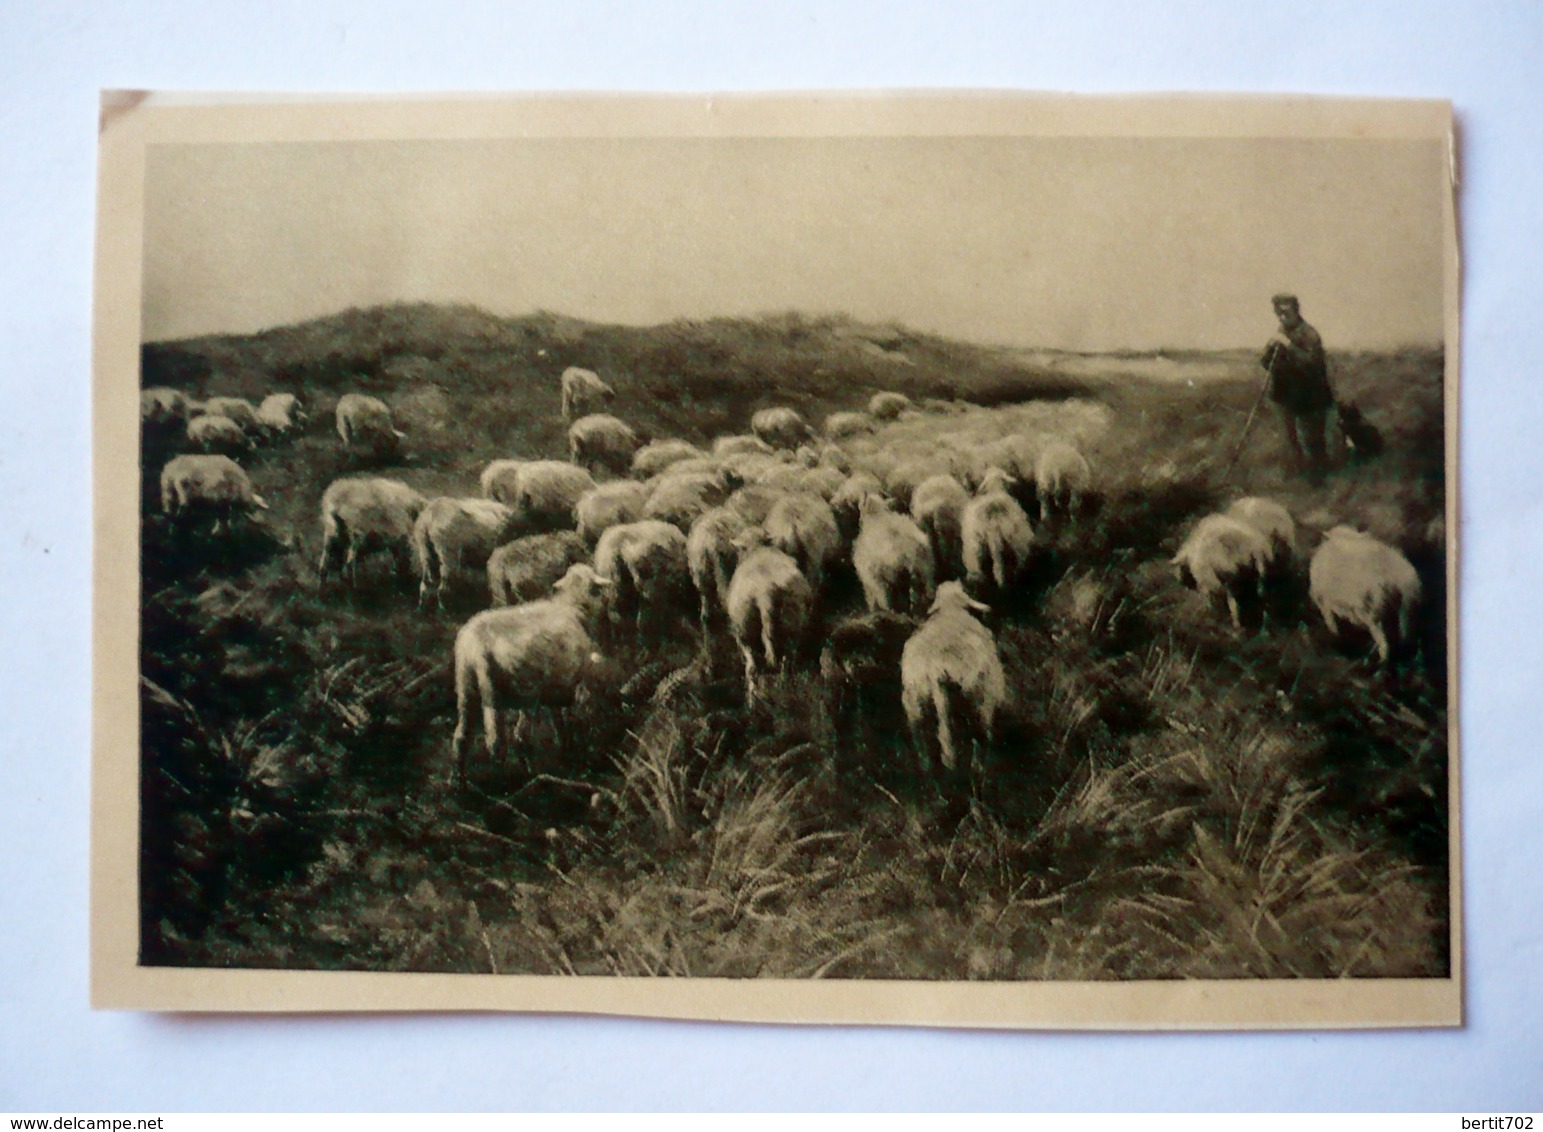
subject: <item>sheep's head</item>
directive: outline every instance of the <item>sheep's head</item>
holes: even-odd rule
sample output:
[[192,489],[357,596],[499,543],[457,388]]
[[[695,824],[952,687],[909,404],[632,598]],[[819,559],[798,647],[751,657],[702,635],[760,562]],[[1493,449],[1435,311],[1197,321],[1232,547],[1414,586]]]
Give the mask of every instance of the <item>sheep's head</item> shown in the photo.
[[889,500],[877,492],[870,491],[863,494],[859,501],[859,511],[864,516],[875,516],[891,512],[891,506]]
[[599,575],[590,565],[580,563],[571,566],[565,574],[553,587],[554,593],[587,614],[592,615],[597,614],[605,599],[606,592],[613,584],[612,580]]
[[939,586],[930,610],[933,614],[952,611],[970,611],[982,613],[990,612],[989,606],[969,596],[960,582],[948,581]]
[[994,493],[1008,493],[1015,480],[1008,472],[996,467],[990,467],[985,473],[980,482],[976,494],[982,496]]

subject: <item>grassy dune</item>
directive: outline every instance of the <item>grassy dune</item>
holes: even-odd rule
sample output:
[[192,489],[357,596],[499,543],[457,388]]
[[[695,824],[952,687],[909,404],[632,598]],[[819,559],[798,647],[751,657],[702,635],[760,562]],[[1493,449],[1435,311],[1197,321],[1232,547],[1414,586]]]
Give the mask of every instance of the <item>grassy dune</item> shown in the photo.
[[[253,336],[148,345],[143,380],[208,393],[299,392],[316,414],[305,435],[248,461],[271,511],[255,529],[220,540],[170,529],[151,506],[144,517],[142,960],[155,964],[543,973],[1029,979],[1435,975],[1447,971],[1447,756],[1442,554],[1429,523],[1442,512],[1441,357],[1431,351],[1332,358],[1335,382],[1383,427],[1388,454],[1314,486],[1284,473],[1278,424],[1262,418],[1231,475],[1226,466],[1258,385],[1250,358],[1205,357],[1207,380],[1136,380],[1084,358],[1071,365],[830,318],[781,317],[634,328],[592,326],[548,314],[504,321],[469,309],[401,307],[359,312]],[[354,388],[386,397],[411,438],[404,460],[381,470],[430,493],[474,494],[478,470],[494,457],[563,454],[556,374],[569,363],[597,369],[618,388],[616,411],[649,434],[699,440],[744,428],[757,407],[790,403],[813,421],[889,388],[940,403],[867,442],[892,452],[971,449],[1016,430],[1074,435],[1094,464],[1100,497],[1079,519],[1045,528],[1030,581],[990,614],[1014,693],[996,743],[976,771],[945,782],[919,773],[896,695],[836,718],[813,661],[826,628],[861,605],[854,583],[840,578],[805,655],[748,713],[733,656],[699,657],[693,616],[645,642],[623,639],[560,745],[548,719],[534,719],[507,764],[476,760],[468,789],[443,790],[454,714],[449,649],[458,625],[485,600],[473,586],[445,613],[423,612],[377,561],[357,594],[317,585],[318,501],[329,480],[351,470],[330,428],[330,403]],[[1421,650],[1388,673],[1370,665],[1367,640],[1330,641],[1297,586],[1273,595],[1268,620],[1244,639],[1173,580],[1166,562],[1195,518],[1243,493],[1275,496],[1311,530],[1350,520],[1407,549],[1427,584]],[[164,449],[150,437],[144,463],[152,481]]]

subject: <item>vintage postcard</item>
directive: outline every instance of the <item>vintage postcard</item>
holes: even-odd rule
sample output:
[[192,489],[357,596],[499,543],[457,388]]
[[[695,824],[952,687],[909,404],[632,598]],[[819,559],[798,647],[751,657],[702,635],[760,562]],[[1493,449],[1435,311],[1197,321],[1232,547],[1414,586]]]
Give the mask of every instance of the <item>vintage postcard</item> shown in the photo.
[[1105,98],[992,94],[268,98],[112,93],[103,98],[95,336],[96,641],[92,998],[96,1007],[171,1010],[535,1010],[710,1019],[1055,1028],[1254,1028],[1460,1025],[1462,1004],[1455,647],[1458,267],[1451,107],[1447,103],[1248,97]]

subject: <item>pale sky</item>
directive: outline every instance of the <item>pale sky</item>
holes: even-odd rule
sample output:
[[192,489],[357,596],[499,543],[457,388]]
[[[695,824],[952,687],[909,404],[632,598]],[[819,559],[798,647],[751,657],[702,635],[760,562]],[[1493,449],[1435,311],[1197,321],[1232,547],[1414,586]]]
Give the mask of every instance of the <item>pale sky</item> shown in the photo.
[[595,321],[648,325],[681,317],[838,312],[979,342],[1080,350],[1257,347],[1274,331],[1269,295],[1291,289],[1331,350],[1436,343],[1442,338],[1442,144],[1410,141],[952,137],[916,138],[589,139],[155,145],[147,158],[143,337],[152,340],[218,332],[246,333],[364,305],[401,301],[466,302],[506,316],[544,309]]

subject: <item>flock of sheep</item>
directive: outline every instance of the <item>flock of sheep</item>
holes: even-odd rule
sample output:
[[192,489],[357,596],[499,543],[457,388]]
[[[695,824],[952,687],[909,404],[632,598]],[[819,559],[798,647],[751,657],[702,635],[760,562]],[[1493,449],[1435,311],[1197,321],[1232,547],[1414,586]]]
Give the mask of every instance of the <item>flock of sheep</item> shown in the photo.
[[[1037,501],[1039,524],[1074,524],[1093,485],[1092,468],[1075,446],[1057,438],[1017,434],[966,451],[940,444],[917,456],[890,452],[875,434],[881,424],[921,413],[900,393],[877,393],[865,412],[834,412],[817,434],[790,408],[756,412],[750,434],[718,437],[707,451],[679,438],[644,442],[623,420],[602,411],[615,392],[592,371],[571,367],[562,376],[562,413],[569,426],[570,461],[496,459],[481,473],[480,496],[428,498],[398,479],[361,475],[337,479],[322,494],[319,576],[355,584],[360,557],[377,550],[392,555],[399,575],[417,574],[420,604],[442,605],[447,589],[485,570],[492,607],[470,617],[454,640],[456,777],[463,780],[478,711],[489,755],[499,754],[501,711],[569,708],[609,645],[695,603],[704,647],[726,628],[742,659],[747,702],[756,703],[767,675],[785,669],[810,634],[835,574],[855,572],[868,611],[829,628],[820,670],[833,688],[868,689],[898,680],[902,704],[925,769],[937,754],[944,768],[957,769],[965,741],[988,746],[1009,690],[996,638],[978,616],[1019,585],[1035,551],[1035,528],[1021,500]],[[184,429],[190,452],[167,461],[160,478],[162,510],[178,522],[203,513],[219,530],[264,503],[235,459],[256,437],[280,438],[304,421],[293,395],[277,393],[259,405],[224,396],[198,403],[171,389],[148,389],[141,396],[145,426]],[[1369,631],[1382,664],[1410,638],[1421,583],[1399,550],[1343,525],[1328,532],[1309,564],[1310,596],[1332,632],[1343,622]],[[1171,562],[1180,581],[1227,605],[1234,627],[1242,628],[1240,603],[1263,597],[1267,582],[1294,568],[1295,524],[1284,506],[1252,497],[1198,521]],[[336,406],[336,427],[344,449],[389,459],[403,437],[382,400],[349,393]]]

